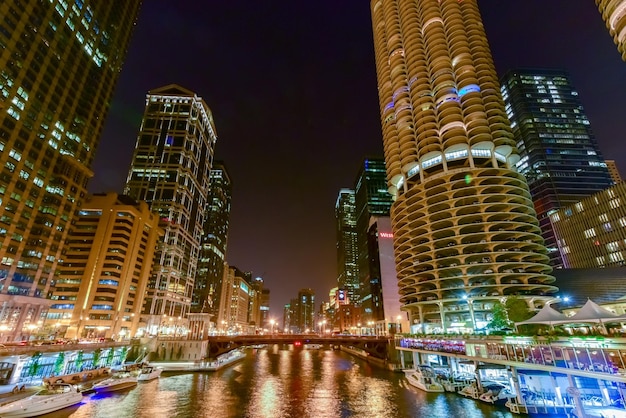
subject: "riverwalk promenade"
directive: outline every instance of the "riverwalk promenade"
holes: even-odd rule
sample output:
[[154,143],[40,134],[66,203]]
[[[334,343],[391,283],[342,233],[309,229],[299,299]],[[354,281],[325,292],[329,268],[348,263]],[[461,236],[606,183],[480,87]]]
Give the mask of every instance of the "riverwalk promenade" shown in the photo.
[[626,417],[626,339],[601,336],[525,337],[514,336],[397,336],[395,340],[396,349],[400,352],[401,368],[411,368],[418,364],[428,364],[452,374],[474,375],[479,389],[482,381],[488,381],[497,378],[506,384],[516,396],[506,403],[510,410],[517,413],[554,414],[575,414],[579,417]]

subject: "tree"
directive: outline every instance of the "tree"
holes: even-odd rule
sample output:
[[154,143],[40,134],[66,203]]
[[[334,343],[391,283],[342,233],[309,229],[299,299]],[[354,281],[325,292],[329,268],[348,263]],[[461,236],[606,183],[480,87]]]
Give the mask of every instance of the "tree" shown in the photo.
[[101,356],[102,350],[99,348],[93,352],[92,361],[92,366],[94,369],[99,367],[99,364]]
[[59,375],[63,374],[64,370],[65,358],[65,353],[63,352],[59,352],[55,361],[53,368],[53,373],[58,376]]
[[506,306],[500,302],[496,302],[492,309],[492,318],[487,327],[491,330],[502,330],[503,328],[507,328],[511,326],[511,322],[509,318]]
[[75,361],[75,367],[77,371],[82,371],[83,361],[84,363],[83,356],[83,351],[78,351]]
[[39,362],[41,357],[41,352],[37,352],[32,356],[28,371],[30,377],[32,377],[36,376],[39,370],[40,366]]
[[507,298],[505,305],[509,320],[513,322],[521,322],[526,320],[533,316],[533,314],[530,310],[525,300],[515,296],[512,296]]
[[106,360],[106,364],[107,366],[111,366],[113,362],[114,355],[114,351],[111,347],[108,351],[107,357]]

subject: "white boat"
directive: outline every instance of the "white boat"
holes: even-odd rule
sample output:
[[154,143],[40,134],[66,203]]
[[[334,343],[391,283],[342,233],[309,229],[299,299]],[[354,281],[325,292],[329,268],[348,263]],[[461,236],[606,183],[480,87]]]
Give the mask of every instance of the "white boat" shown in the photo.
[[110,377],[106,379],[96,383],[92,386],[92,390],[98,393],[106,393],[126,389],[133,387],[137,385],[138,378],[130,373],[128,372],[119,372],[114,374]]
[[46,414],[75,405],[81,402],[84,397],[77,387],[67,384],[54,384],[43,389],[28,397],[0,406],[0,417],[17,418],[21,417],[26,418],[38,416]]
[[161,374],[163,370],[162,368],[153,366],[145,365],[147,366],[142,367],[141,371],[137,378],[137,381],[149,381],[158,378]]
[[445,390],[443,386],[437,381],[437,377],[433,369],[429,366],[423,365],[419,365],[415,369],[405,370],[405,376],[410,384],[426,392],[444,392]]

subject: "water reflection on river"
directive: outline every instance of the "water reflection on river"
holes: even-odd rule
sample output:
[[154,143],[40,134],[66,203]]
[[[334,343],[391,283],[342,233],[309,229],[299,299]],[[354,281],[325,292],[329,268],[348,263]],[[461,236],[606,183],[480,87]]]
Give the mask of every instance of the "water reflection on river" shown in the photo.
[[402,374],[390,372],[373,367],[361,360],[339,351],[295,349],[291,346],[274,346],[266,349],[250,350],[244,360],[218,372],[177,374],[163,374],[159,380],[143,383],[128,391],[106,396],[88,396],[80,406],[44,416],[48,418],[110,418],[143,417],[157,418],[186,417],[228,418],[233,417],[266,418],[351,417],[383,418],[422,417],[468,417],[514,417],[504,408],[491,406],[453,394],[428,394],[408,386]]

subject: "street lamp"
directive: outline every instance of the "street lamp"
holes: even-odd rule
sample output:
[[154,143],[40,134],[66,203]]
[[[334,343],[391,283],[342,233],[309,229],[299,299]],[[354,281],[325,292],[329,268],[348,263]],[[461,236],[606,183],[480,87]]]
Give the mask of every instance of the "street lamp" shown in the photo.
[[271,319],[270,322],[271,327],[270,329],[270,333],[273,334],[274,332],[274,326],[276,322],[274,319]]

